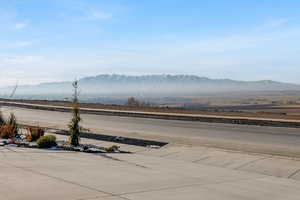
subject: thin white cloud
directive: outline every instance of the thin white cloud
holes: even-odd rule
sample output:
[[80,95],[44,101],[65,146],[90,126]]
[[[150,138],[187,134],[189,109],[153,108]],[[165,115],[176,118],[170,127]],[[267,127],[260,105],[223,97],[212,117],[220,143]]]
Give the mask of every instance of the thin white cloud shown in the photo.
[[254,31],[264,31],[280,29],[284,28],[288,25],[290,20],[286,18],[274,18],[270,19],[259,25],[255,28],[254,27]]
[[10,66],[12,65],[19,65],[30,64],[39,62],[43,60],[43,57],[39,56],[10,56],[12,57],[8,57],[0,58],[0,66],[12,67]]
[[19,48],[28,47],[32,45],[33,45],[34,42],[32,41],[17,41],[19,42],[15,42],[3,44],[0,45],[0,49],[12,49]]
[[25,47],[30,46],[34,43],[30,41],[20,41],[22,42],[18,42],[13,46],[18,47]]
[[28,25],[28,23],[17,23],[14,25],[14,29],[16,30],[20,30],[26,28]]
[[101,21],[110,20],[113,16],[113,14],[109,11],[110,9],[102,5],[92,4],[88,3],[88,1],[80,1],[82,2],[78,2],[78,4],[73,5],[75,9],[79,11],[79,17],[81,14],[81,18],[82,20],[93,21]]
[[75,12],[75,16],[71,15],[67,12],[61,13],[60,16],[64,18],[68,18],[77,21],[104,21],[109,20],[113,18],[113,14],[109,12],[107,12],[97,9],[91,8],[93,9],[87,8],[81,8],[72,12]]
[[112,14],[111,13],[103,12],[104,11],[90,9],[90,11],[89,9],[86,13],[86,17],[85,15],[84,19],[89,20],[107,20],[112,18]]
[[272,28],[281,27],[285,25],[289,22],[289,20],[285,18],[280,18],[278,19],[273,19],[269,21],[266,25],[267,26]]
[[111,8],[95,4],[91,4],[86,1],[71,1],[72,3],[67,5],[67,7],[65,7],[64,11],[59,14],[62,18],[73,21],[73,20],[78,21],[104,21],[109,20],[113,18],[113,14]]
[[20,85],[28,85],[37,84],[43,82],[48,82],[57,81],[56,79],[52,79],[47,76],[47,72],[38,71],[35,73],[28,73],[28,69],[24,68],[15,69],[11,69],[7,68],[6,70],[5,68],[1,71],[4,72],[0,74],[0,88],[3,88],[9,86],[14,86],[18,83]]

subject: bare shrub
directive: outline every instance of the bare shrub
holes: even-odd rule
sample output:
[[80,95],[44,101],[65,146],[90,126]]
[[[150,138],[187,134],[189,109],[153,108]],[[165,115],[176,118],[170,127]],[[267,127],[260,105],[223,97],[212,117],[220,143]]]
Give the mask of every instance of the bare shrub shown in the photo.
[[17,131],[15,127],[8,125],[2,125],[0,128],[0,138],[7,139],[15,137],[17,135]]
[[140,106],[140,102],[136,99],[133,97],[129,97],[131,98],[128,98],[126,105],[132,107],[139,107]]
[[11,113],[5,124],[9,126],[14,127],[12,128],[16,131],[16,135],[18,132],[18,125],[17,120],[14,114],[12,113]]
[[4,125],[5,124],[5,120],[1,111],[0,112],[0,126]]
[[29,142],[37,141],[40,137],[44,136],[45,132],[46,131],[42,128],[38,127],[30,127],[27,129],[28,133],[26,135],[26,140]]
[[112,153],[112,152],[116,152],[119,151],[120,147],[116,145],[111,145],[113,146],[107,147],[105,149],[106,151]]
[[151,107],[151,104],[149,102],[141,101],[133,97],[132,97],[128,98],[128,99],[126,103],[127,106],[132,107]]
[[0,128],[0,137],[6,139],[15,137],[18,133],[18,127],[17,120],[14,114],[12,112],[7,120],[5,120],[1,115]]

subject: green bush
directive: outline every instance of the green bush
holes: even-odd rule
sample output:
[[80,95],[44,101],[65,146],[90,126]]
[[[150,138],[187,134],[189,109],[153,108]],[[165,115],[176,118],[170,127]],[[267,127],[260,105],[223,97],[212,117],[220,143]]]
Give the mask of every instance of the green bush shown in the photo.
[[57,146],[56,139],[56,137],[52,135],[46,135],[48,136],[44,136],[40,137],[37,141],[37,145],[38,143],[39,148],[50,148],[56,146]]

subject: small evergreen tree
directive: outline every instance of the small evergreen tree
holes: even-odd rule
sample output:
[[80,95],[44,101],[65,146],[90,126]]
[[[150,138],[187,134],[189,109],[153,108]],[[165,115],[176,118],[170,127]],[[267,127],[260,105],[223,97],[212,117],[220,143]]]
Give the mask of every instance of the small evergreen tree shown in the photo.
[[70,135],[69,140],[70,144],[74,146],[78,146],[80,138],[79,139],[81,129],[82,129],[79,123],[80,123],[81,119],[80,114],[80,109],[79,102],[78,97],[79,99],[79,93],[78,89],[79,87],[78,82],[79,81],[75,80],[72,85],[74,90],[73,97],[73,102],[72,115],[73,115],[71,120],[68,126],[69,126],[69,131]]

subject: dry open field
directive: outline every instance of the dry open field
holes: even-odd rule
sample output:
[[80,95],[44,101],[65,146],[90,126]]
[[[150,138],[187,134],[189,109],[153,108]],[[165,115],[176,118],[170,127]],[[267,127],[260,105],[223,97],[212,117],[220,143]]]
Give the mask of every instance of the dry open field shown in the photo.
[[[189,103],[187,108],[178,108],[170,106],[166,107],[133,107],[118,105],[108,105],[92,103],[81,103],[81,108],[109,109],[114,110],[136,111],[157,112],[175,113],[190,114],[197,114],[212,115],[229,116],[252,117],[260,118],[283,119],[300,120],[300,101],[298,96],[294,94],[289,96],[285,94],[280,95],[276,95],[236,96],[211,97],[201,98],[193,98],[193,102]],[[71,106],[71,103],[66,101],[57,101],[35,100],[9,100],[5,99],[5,101],[10,101],[45,105],[64,106]],[[204,106],[203,101],[209,101],[208,105]],[[171,102],[166,105],[172,105]]]

